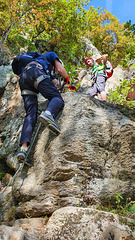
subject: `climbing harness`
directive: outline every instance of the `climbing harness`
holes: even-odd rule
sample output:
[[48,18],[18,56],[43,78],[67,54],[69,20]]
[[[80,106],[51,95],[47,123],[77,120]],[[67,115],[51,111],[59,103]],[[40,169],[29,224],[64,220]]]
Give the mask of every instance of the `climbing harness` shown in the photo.
[[34,82],[34,86],[37,90],[37,88],[40,82],[44,80],[49,78],[48,75],[44,75],[46,74],[39,76]]

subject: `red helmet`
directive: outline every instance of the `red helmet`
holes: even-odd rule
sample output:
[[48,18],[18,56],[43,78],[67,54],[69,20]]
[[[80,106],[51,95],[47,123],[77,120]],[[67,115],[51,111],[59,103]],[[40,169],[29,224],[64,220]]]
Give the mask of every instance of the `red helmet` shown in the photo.
[[85,59],[85,63],[87,66],[87,60],[89,60],[89,59],[94,62],[94,59],[90,57],[89,57]]

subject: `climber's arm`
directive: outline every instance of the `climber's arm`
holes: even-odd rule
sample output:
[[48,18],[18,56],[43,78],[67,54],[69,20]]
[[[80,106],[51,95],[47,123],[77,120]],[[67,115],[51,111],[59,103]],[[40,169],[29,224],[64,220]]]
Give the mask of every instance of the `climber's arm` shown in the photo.
[[[105,65],[107,61],[108,57],[108,54],[105,54],[103,55],[99,58],[96,59],[96,61],[99,65],[103,63]],[[102,63],[102,61],[103,61],[103,62]]]

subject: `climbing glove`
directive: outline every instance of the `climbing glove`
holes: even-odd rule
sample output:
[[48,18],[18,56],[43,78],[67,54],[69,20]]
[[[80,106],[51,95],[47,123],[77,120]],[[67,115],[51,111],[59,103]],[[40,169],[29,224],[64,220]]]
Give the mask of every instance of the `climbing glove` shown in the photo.
[[69,78],[68,76],[65,80],[64,78],[64,83],[70,84]]

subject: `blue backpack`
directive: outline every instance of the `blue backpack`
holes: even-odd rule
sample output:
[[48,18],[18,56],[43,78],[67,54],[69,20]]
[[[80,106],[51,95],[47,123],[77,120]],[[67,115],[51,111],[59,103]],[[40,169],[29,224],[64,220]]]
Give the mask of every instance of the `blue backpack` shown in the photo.
[[27,53],[22,52],[13,59],[12,66],[13,71],[16,75],[20,75],[25,66],[30,62],[35,60],[37,58],[43,55],[37,52],[25,52]]

